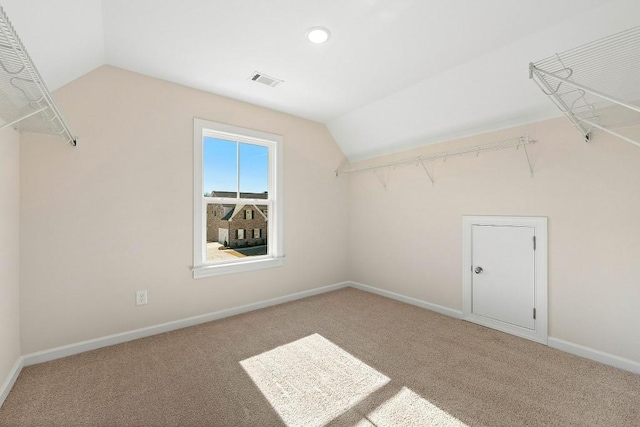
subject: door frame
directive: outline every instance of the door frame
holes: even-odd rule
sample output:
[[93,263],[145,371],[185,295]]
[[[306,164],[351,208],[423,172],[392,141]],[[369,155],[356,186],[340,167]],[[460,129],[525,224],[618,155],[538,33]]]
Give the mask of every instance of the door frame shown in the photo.
[[[547,217],[501,216],[486,216],[464,215],[462,219],[463,231],[463,260],[462,264],[463,284],[462,294],[463,298],[463,319],[478,324],[544,344],[547,344],[548,336],[548,276]],[[473,279],[472,240],[472,229],[474,225],[489,226],[518,226],[534,228],[534,235],[536,239],[536,248],[534,252],[534,279],[535,287],[534,294],[536,314],[534,331],[532,330],[472,313],[472,283]]]

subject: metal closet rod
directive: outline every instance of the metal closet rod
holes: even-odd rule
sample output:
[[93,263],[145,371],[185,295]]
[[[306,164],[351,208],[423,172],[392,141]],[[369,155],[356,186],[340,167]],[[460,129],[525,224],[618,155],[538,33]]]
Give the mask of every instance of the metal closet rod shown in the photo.
[[[616,48],[622,45],[637,42],[637,38],[640,33],[640,26],[636,26],[611,35],[582,45],[565,51],[558,54],[563,58],[580,57],[580,58],[602,52],[609,52],[611,48]],[[540,65],[546,62],[554,62],[555,56],[551,56],[539,61],[535,64]]]
[[[561,94],[556,90],[547,91],[551,87],[546,84],[542,91],[552,99],[556,105],[569,119],[573,125],[579,129],[587,141],[591,140],[590,129],[584,126],[585,123],[591,128],[595,128],[601,130],[632,144],[640,147],[640,142],[639,142],[612,129],[603,126],[588,118],[576,116],[576,112],[577,108],[569,107],[564,101]],[[541,78],[540,75],[545,75],[560,81],[585,92],[627,109],[633,111],[640,113],[640,107],[608,95],[599,91],[558,76],[538,68],[531,64],[531,71],[539,80],[534,79],[540,86],[540,82],[546,82],[546,80]],[[594,112],[597,110],[590,105]],[[591,118],[597,120],[597,116]]]
[[600,91],[585,86],[565,78],[554,75],[554,74],[538,68],[533,64],[531,64],[532,72],[536,73],[540,73],[584,91],[592,94],[608,101],[622,106],[635,111],[640,112],[640,106],[635,105],[608,95]]
[[[20,39],[8,18],[4,9],[0,5],[0,45],[5,49],[0,59],[3,63],[2,69],[5,74],[0,77],[5,79],[9,76],[13,76],[9,80],[14,87],[24,94],[20,98],[14,96],[15,105],[30,104],[34,110],[22,114],[19,118],[13,120],[1,127],[15,126],[20,129],[20,123],[37,115],[41,115],[42,122],[58,122],[60,132],[52,128],[37,128],[41,132],[51,134],[64,134],[72,145],[76,146],[76,140],[63,118],[61,113]],[[37,100],[30,99],[22,88],[13,83],[13,79],[17,79],[37,90],[42,96]],[[20,70],[14,73],[10,72],[4,65],[6,62],[21,65]],[[48,109],[54,116],[50,119],[44,115]],[[5,93],[10,99],[12,93]]]
[[[336,170],[336,176],[347,175],[369,172],[375,172],[382,169],[412,164],[425,166],[424,163],[441,159],[445,160],[450,157],[454,157],[469,154],[478,154],[484,151],[492,151],[523,146],[526,154],[526,145],[535,142],[528,135],[524,135],[503,140],[495,141],[473,146],[465,147],[459,149],[443,151],[431,154],[412,157],[389,162],[381,163],[350,169]],[[533,174],[532,167],[527,154],[527,159],[529,163],[531,174]]]
[[582,134],[588,142],[591,138],[591,130],[599,129],[640,147],[640,141],[613,130],[637,125],[637,121],[628,119],[640,113],[640,107],[637,103],[637,99],[640,94],[640,75],[637,70],[640,59],[640,26],[634,27],[530,64],[529,69],[529,76]]

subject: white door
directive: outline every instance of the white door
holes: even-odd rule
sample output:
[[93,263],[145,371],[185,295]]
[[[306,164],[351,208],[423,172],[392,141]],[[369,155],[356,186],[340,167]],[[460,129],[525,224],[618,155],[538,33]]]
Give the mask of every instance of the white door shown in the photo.
[[219,228],[218,232],[219,240],[218,238],[218,243],[224,244],[224,242],[230,243],[229,242],[229,230],[224,228]]
[[535,330],[534,310],[535,306],[535,264],[534,241],[535,231],[534,227],[510,226],[472,225],[472,313],[491,319],[529,329]]
[[547,217],[463,216],[463,319],[505,332],[546,344],[547,339]]

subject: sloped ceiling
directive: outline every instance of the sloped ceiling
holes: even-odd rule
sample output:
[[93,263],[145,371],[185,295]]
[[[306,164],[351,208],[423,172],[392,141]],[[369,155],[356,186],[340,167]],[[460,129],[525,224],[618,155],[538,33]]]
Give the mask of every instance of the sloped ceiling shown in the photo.
[[[236,1],[214,0],[2,0],[2,4],[52,91],[101,65],[107,64],[325,123],[349,160],[357,160],[426,144],[555,116],[559,113],[528,78],[528,63],[638,24],[640,2],[632,0],[550,0],[524,1],[502,0],[313,0],[248,0]],[[314,46],[305,39],[305,30],[318,24],[330,28],[332,35],[328,43]],[[260,85],[248,79],[255,70],[285,81],[276,88]]]

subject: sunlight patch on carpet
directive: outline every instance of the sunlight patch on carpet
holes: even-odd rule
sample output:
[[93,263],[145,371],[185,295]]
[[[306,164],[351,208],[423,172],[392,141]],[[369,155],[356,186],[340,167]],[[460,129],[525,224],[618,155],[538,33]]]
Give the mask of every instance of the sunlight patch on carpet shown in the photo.
[[408,388],[404,386],[399,392],[367,415],[367,419],[375,426],[421,426],[444,427],[467,427],[467,425],[423,398]]
[[344,413],[390,381],[390,379],[348,353],[319,334],[314,334],[309,336],[239,362],[287,426],[322,426]]

